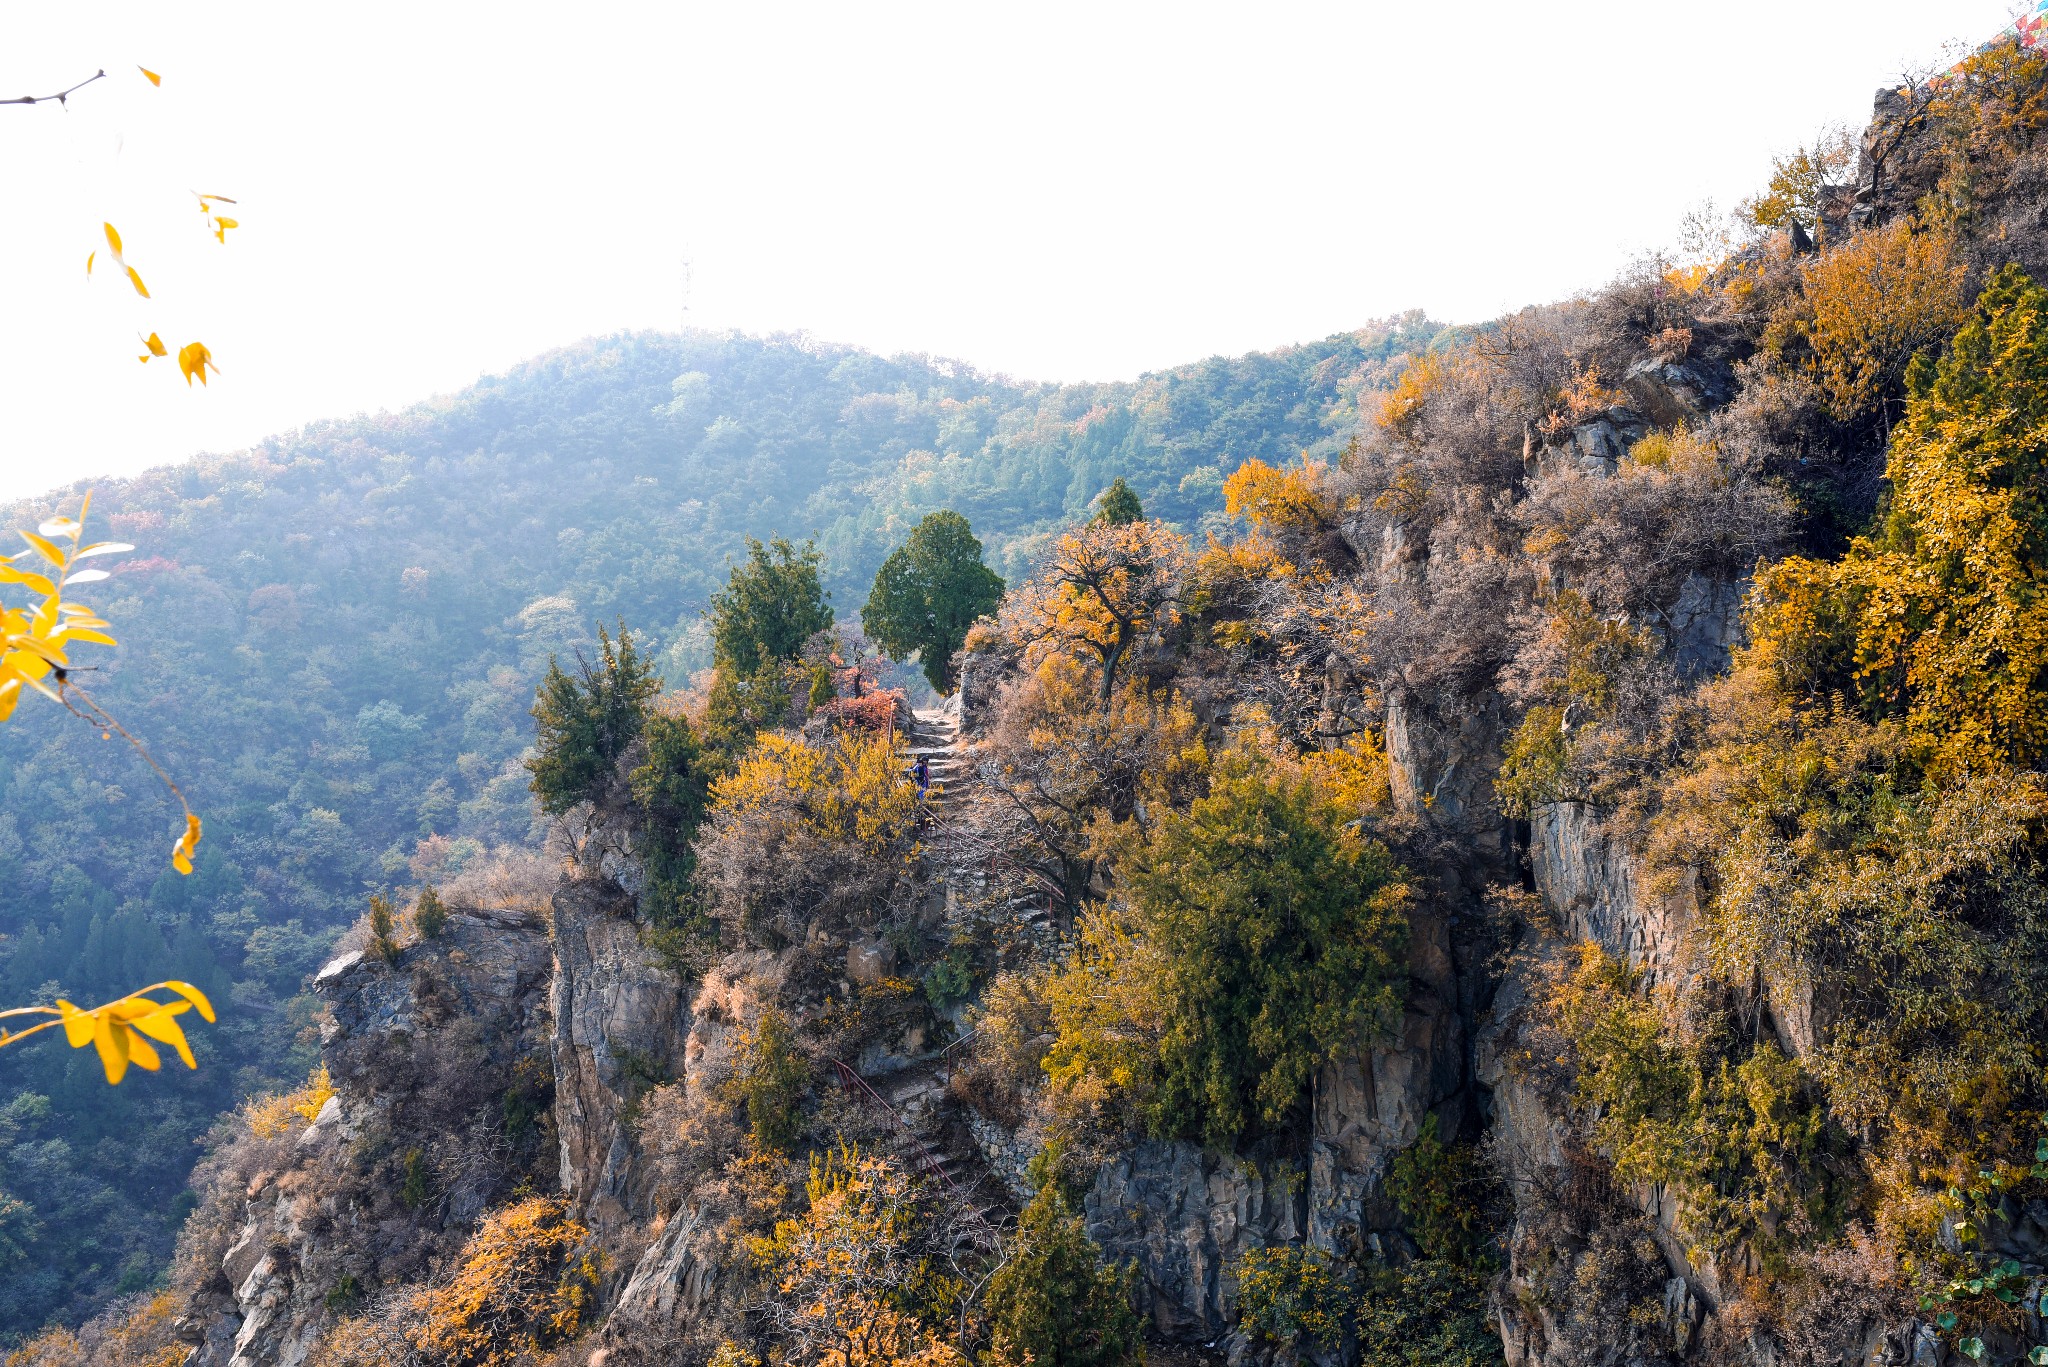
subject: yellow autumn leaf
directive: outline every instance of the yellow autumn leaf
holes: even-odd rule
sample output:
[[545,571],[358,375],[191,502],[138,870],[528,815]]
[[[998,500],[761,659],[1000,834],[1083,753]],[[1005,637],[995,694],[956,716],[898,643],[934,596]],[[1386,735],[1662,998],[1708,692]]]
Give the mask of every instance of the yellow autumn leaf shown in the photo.
[[167,349],[157,333],[153,332],[142,340],[146,350],[138,359],[145,362],[154,357],[165,357],[169,354]]
[[196,815],[188,813],[186,831],[174,845],[172,858],[173,866],[182,874],[189,875],[193,870],[191,857],[201,839],[201,821]]
[[93,1013],[93,1027],[92,1041],[97,1050],[110,1085],[118,1085],[128,1068],[128,1043],[127,1032],[119,1028],[103,1007]]
[[0,721],[5,721],[17,707],[20,695],[21,680],[13,678],[0,678]]
[[226,231],[240,226],[238,220],[228,217],[217,217],[214,221],[217,240],[224,245]]
[[160,1067],[160,1058],[152,1045],[138,1032],[133,1024],[126,1022],[117,1022],[117,1031],[124,1043],[132,1063],[149,1071],[157,1071]]
[[67,1038],[73,1048],[82,1047],[91,1040],[93,1029],[92,1014],[60,998],[57,1003]]
[[161,78],[159,74],[144,67],[138,66],[138,70],[148,79],[152,86],[160,88],[161,82]]
[[131,266],[125,267],[126,273],[135,290],[144,298],[150,298],[149,292],[138,272]]
[[117,258],[121,256],[123,250],[121,239],[116,229],[109,223],[102,222],[104,233],[111,250]]
[[63,554],[55,544],[43,536],[23,530],[19,533],[38,552],[53,565],[63,565],[64,560]]
[[20,583],[45,596],[56,593],[55,583],[45,576],[29,571],[19,570],[0,561],[0,583]]
[[152,1038],[171,1045],[188,1068],[196,1069],[196,1063],[188,1042],[173,1016],[190,1008],[188,1003],[178,1002],[161,1006],[157,1010],[133,1020],[133,1028]]
[[210,365],[215,373],[219,373],[219,367],[213,364],[210,351],[202,343],[193,342],[180,349],[178,355],[179,367],[189,386],[193,378],[198,378],[203,387],[207,382],[206,370]]
[[46,665],[58,668],[70,668],[70,662],[61,647],[48,638],[26,633],[18,638],[18,644],[21,650],[29,652],[39,657]]
[[187,999],[204,1019],[210,1023],[216,1020],[215,1012],[206,994],[191,983],[180,980],[168,980],[159,985]]
[[89,252],[86,267],[86,273],[90,278],[96,256],[96,251]]

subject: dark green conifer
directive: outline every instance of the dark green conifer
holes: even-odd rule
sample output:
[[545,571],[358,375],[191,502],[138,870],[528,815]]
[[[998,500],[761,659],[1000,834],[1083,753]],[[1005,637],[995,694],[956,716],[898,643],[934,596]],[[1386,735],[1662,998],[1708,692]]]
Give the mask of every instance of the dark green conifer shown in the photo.
[[444,932],[448,918],[448,913],[433,883],[428,883],[417,899],[414,910],[414,924],[423,940],[437,939]]
[[767,666],[796,660],[809,638],[831,626],[835,618],[820,579],[821,554],[809,540],[800,548],[778,535],[765,544],[749,536],[747,560],[732,569],[727,587],[714,597],[708,610],[715,663],[722,671],[750,678]]
[[642,731],[646,703],[660,690],[651,665],[640,656],[632,635],[621,622],[616,640],[600,626],[598,658],[594,661],[578,656],[578,677],[568,676],[551,656],[548,675],[538,689],[532,713],[537,725],[538,753],[525,764],[532,776],[531,786],[544,812],[553,815],[600,796],[617,760]]
[[1036,1367],[1122,1367],[1143,1362],[1139,1319],[1131,1308],[1129,1278],[1101,1264],[1098,1248],[1056,1182],[1047,1181],[1023,1212],[1013,1254],[990,1281],[987,1298],[995,1361],[1005,1364],[1031,1363]]
[[1119,475],[1101,496],[1095,520],[1110,525],[1121,525],[1143,521],[1145,516],[1139,497]]

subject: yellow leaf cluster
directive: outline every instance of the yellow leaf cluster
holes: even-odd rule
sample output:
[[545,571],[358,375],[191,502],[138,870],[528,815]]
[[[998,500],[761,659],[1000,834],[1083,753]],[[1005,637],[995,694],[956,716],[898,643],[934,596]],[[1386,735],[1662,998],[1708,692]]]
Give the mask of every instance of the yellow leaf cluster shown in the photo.
[[1451,367],[1445,354],[1433,351],[1411,359],[1392,388],[1381,401],[1375,420],[1382,428],[1405,439],[1413,439],[1417,422],[1427,410],[1433,397],[1449,380]]
[[799,1350],[796,1359],[839,1367],[964,1367],[965,1361],[926,1322],[952,1307],[967,1290],[958,1278],[943,1270],[922,1243],[926,1219],[912,1178],[900,1165],[845,1146],[812,1159],[805,1214],[778,1222],[772,1236],[749,1242],[756,1264],[772,1276],[779,1297],[774,1310],[784,1337]]
[[883,859],[916,819],[916,793],[888,737],[845,732],[834,745],[816,745],[798,737],[771,733],[763,737],[733,772],[712,786],[713,809],[740,819],[793,809],[806,833],[818,840],[850,846],[865,858]]
[[[48,1018],[26,1030],[12,1031],[0,1025],[0,1048],[60,1024],[73,1048],[96,1047],[109,1084],[119,1084],[131,1064],[151,1072],[159,1069],[162,1061],[152,1041],[170,1045],[189,1069],[197,1064],[176,1017],[194,1008],[210,1023],[216,1018],[206,994],[192,984],[169,979],[98,1007],[84,1010],[61,998],[55,1006],[16,1008],[0,1012],[0,1020],[38,1015]],[[161,990],[175,994],[178,1000],[157,1001],[146,994]]]
[[1141,521],[1128,523],[1095,522],[1060,537],[1039,574],[1015,596],[1005,616],[1017,637],[1027,643],[1034,663],[1052,651],[1072,651],[1092,658],[1100,668],[1098,703],[1106,711],[1114,694],[1118,671],[1141,641],[1177,624],[1193,566],[1185,540],[1162,523]]
[[48,1329],[9,1351],[2,1360],[4,1367],[181,1367],[191,1349],[176,1337],[176,1323],[183,1308],[177,1295],[167,1290],[120,1300],[76,1331],[63,1327]]
[[108,623],[81,604],[65,601],[64,590],[71,585],[106,579],[104,570],[77,567],[79,561],[134,549],[126,543],[108,542],[80,545],[84,521],[90,502],[88,495],[77,519],[59,515],[42,522],[37,532],[18,532],[29,548],[0,560],[0,585],[19,585],[31,595],[20,607],[0,598],[0,722],[10,717],[26,687],[60,702],[64,673],[73,666],[67,651],[74,642],[116,645]]
[[1278,532],[1314,534],[1333,524],[1341,511],[1339,502],[1328,486],[1328,465],[1308,460],[1299,468],[1283,471],[1254,458],[1243,463],[1224,483],[1226,513],[1245,519],[1254,526]]
[[315,1068],[301,1087],[290,1092],[253,1099],[244,1109],[244,1117],[252,1134],[259,1138],[268,1139],[287,1137],[301,1131],[317,1117],[327,1101],[336,1094],[327,1066],[323,1062]]
[[1857,541],[1838,563],[1792,558],[1760,574],[1750,615],[1755,661],[1798,692],[1848,687],[1872,716],[1900,716],[1937,771],[1966,771],[1989,764],[2029,765],[2048,751],[2048,500],[2040,492],[2048,432],[2048,294],[2009,267],[1985,291],[1980,317],[1962,330],[1937,376],[1928,365],[1893,443],[1889,469],[1893,493],[1883,535]]
[[1093,1129],[1133,1125],[1148,1103],[1159,1051],[1170,1024],[1165,992],[1170,970],[1155,942],[1140,934],[1137,921],[1125,908],[1092,904],[1079,920],[1077,952],[1044,980],[1040,988],[1056,1039],[1042,1061],[1055,1111],[1065,1120]]
[[1903,221],[1859,235],[1841,248],[1821,256],[1804,269],[1806,296],[1812,315],[1806,334],[1813,353],[1813,367],[1832,412],[1844,421],[1873,410],[1891,388],[1898,384],[1914,352],[1944,340],[1967,314],[1966,267],[1951,236],[1939,231],[1918,231]]

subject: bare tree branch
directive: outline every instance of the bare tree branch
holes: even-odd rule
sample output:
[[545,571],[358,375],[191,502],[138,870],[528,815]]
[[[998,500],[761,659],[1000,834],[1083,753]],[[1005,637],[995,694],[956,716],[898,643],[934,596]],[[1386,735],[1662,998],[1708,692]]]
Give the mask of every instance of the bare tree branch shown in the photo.
[[31,105],[52,101],[64,106],[69,95],[89,84],[105,77],[104,69],[62,91],[46,96],[26,96],[9,99],[0,99],[0,105]]

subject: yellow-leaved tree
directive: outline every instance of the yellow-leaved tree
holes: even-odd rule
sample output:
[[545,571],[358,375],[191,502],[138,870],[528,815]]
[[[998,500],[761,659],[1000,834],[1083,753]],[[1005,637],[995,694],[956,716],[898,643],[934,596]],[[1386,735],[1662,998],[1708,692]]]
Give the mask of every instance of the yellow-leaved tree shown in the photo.
[[1938,365],[1922,355],[1908,376],[1909,400],[1890,455],[1891,506],[1878,536],[1858,539],[1838,563],[1791,558],[1759,575],[1752,626],[1759,657],[1792,690],[1818,697],[1845,689],[1873,719],[1899,718],[1934,770],[1956,772],[1992,765],[2030,766],[2048,751],[2048,438],[2048,293],[2010,265],[1985,288],[1975,312]]
[[1176,624],[1191,565],[1185,540],[1162,523],[1142,520],[1121,522],[1099,520],[1061,536],[1039,574],[1019,594],[1010,614],[1017,637],[1033,644],[1041,655],[1049,649],[1068,650],[1092,659],[1099,668],[1097,707],[1108,712],[1115,695],[1118,672],[1145,637]]

